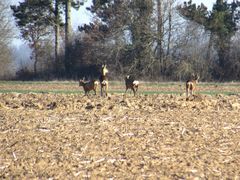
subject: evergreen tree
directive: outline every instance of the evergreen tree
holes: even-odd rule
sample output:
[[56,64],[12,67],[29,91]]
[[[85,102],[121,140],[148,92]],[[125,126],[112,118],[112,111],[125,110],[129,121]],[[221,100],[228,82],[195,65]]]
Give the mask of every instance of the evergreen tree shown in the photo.
[[230,47],[231,39],[237,30],[237,25],[239,18],[239,14],[237,8],[240,4],[234,1],[231,3],[227,3],[227,1],[217,0],[213,7],[212,11],[208,11],[206,6],[203,4],[197,6],[190,1],[188,2],[184,2],[184,6],[179,6],[178,9],[181,15],[185,18],[198,23],[202,25],[206,30],[211,32],[210,35],[210,44],[209,48],[213,43],[218,55],[218,61],[217,63],[220,68],[221,69],[216,72],[216,76],[221,77],[219,76],[225,77],[227,73],[226,74],[229,59]]
[[[87,32],[89,34],[94,31],[95,33],[97,28],[98,30],[97,37],[99,41],[104,41],[110,45],[111,51],[116,54],[115,58],[113,62],[119,65],[118,68],[122,69],[120,64],[126,66],[126,71],[132,73],[142,74],[148,69],[152,55],[152,44],[153,38],[151,26],[151,19],[153,11],[153,5],[152,0],[135,0],[131,1],[123,0],[93,0],[93,6],[89,10],[96,15],[96,21],[91,24],[80,27],[80,30]],[[91,35],[96,37],[96,33]]]
[[148,62],[151,60],[152,56],[152,50],[153,34],[151,28],[151,19],[153,11],[153,7],[152,0],[135,0],[130,3],[130,7],[133,14],[134,12],[134,16],[132,17],[133,21],[131,23],[130,28],[132,39],[132,44],[134,48],[134,60],[138,62],[136,64],[137,66],[136,67],[140,74],[145,71],[147,71],[148,66]]
[[71,70],[74,68],[73,65],[71,58],[71,52],[70,52],[73,40],[72,37],[72,30],[71,13],[71,8],[79,9],[80,6],[84,4],[85,1],[83,0],[58,0],[59,5],[61,4],[63,7],[65,15],[65,54],[64,61],[65,73],[69,78],[71,75]]
[[18,27],[19,27],[22,37],[27,41],[29,45],[33,50],[33,54],[32,58],[34,59],[34,72],[36,75],[37,71],[37,64],[39,60],[41,46],[45,39],[49,37],[52,31],[52,24],[54,21],[54,16],[53,11],[52,4],[51,0],[26,0],[23,2],[19,2],[21,3],[17,6],[15,5],[10,7],[12,8],[14,16]]

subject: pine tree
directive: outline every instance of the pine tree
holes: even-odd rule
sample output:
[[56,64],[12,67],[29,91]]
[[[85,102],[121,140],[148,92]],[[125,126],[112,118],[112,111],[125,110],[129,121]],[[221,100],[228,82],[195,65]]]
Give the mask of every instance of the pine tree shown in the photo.
[[179,13],[185,18],[192,21],[198,23],[204,27],[206,31],[210,31],[210,44],[209,48],[213,43],[218,55],[218,61],[217,63],[220,68],[222,72],[214,72],[219,76],[223,76],[226,74],[229,57],[230,49],[231,39],[237,30],[237,25],[239,18],[239,14],[237,8],[240,4],[234,1],[232,3],[228,3],[222,0],[217,0],[213,7],[212,11],[208,11],[206,6],[203,4],[196,6],[191,0],[188,2],[184,2],[184,5],[178,7]]
[[[124,66],[128,66],[126,71],[132,73],[143,74],[148,68],[148,63],[150,63],[150,59],[152,56],[152,39],[151,18],[153,11],[153,4],[152,0],[135,0],[131,1],[121,0],[117,0],[113,1],[109,0],[94,0],[93,5],[89,10],[96,15],[97,20],[91,24],[80,27],[80,30],[87,32],[89,34],[97,29],[99,33],[91,34],[96,37],[98,41],[103,40],[108,41],[109,44],[114,43],[116,46],[111,45],[112,50],[110,51],[116,52],[118,60],[114,60],[119,64],[119,60]],[[127,39],[124,43],[124,39]]]
[[52,31],[52,24],[54,21],[54,17],[51,0],[26,0],[23,2],[19,2],[21,3],[17,6],[15,5],[10,7],[12,8],[14,16],[18,27],[19,27],[22,37],[27,41],[29,45],[33,50],[32,60],[33,58],[34,60],[34,72],[36,75],[37,71],[37,64],[39,60],[39,56],[40,56],[39,52],[41,45],[45,38],[49,38],[50,35]]

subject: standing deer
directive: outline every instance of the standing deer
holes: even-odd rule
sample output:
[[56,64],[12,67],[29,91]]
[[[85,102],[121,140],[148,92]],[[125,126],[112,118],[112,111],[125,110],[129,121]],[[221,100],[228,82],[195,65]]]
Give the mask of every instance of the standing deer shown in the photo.
[[197,82],[198,84],[199,77],[200,76],[196,75],[193,74],[191,79],[187,81],[186,82],[186,96],[187,96],[186,100],[188,100],[189,96],[189,91],[191,96],[192,95],[193,95],[196,88]]
[[85,95],[89,94],[90,91],[93,90],[95,95],[96,95],[97,87],[99,83],[97,80],[85,81],[84,79],[80,79],[79,82],[79,86],[83,86],[83,87],[85,94]]
[[107,75],[108,71],[107,66],[105,63],[103,66],[102,64],[101,70],[101,74],[99,78],[100,82],[101,90],[101,95],[102,97],[104,93],[107,97],[108,89],[108,80]]
[[138,89],[139,81],[137,81],[131,76],[129,75],[125,77],[125,82],[126,88],[125,93],[126,95],[127,90],[130,89],[133,91],[134,95],[135,96]]

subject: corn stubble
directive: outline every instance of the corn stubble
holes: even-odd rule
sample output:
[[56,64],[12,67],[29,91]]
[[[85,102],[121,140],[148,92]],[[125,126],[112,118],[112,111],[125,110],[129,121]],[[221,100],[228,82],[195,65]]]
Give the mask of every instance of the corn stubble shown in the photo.
[[30,178],[79,179],[189,179],[215,179],[224,178],[239,179],[240,149],[240,113],[240,99],[238,95],[227,96],[223,95],[210,96],[200,95],[195,96],[186,101],[184,95],[148,95],[126,96],[118,94],[114,94],[107,98],[92,95],[86,96],[75,94],[66,95],[60,94],[32,94],[5,93],[0,95],[0,178],[15,179]]

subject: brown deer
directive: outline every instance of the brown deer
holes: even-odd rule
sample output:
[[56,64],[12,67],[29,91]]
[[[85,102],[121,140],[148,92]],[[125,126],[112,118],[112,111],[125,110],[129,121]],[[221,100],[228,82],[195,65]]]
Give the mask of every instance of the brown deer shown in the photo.
[[187,96],[186,100],[190,99],[189,98],[189,92],[190,94],[190,95],[194,95],[194,92],[196,88],[197,82],[198,84],[199,77],[200,76],[196,75],[193,74],[191,78],[191,79],[186,81],[186,98]]
[[88,95],[91,90],[93,90],[95,95],[96,95],[97,87],[99,83],[97,80],[85,81],[84,79],[80,79],[79,82],[79,86],[82,86],[84,90],[86,96],[87,95]]
[[134,95],[135,96],[138,89],[139,81],[137,81],[131,76],[129,75],[125,77],[125,82],[126,88],[125,93],[126,95],[127,90],[130,89],[133,91]]
[[101,90],[101,95],[102,97],[104,93],[107,97],[108,91],[108,80],[107,76],[108,70],[106,64],[104,64],[103,66],[102,64],[101,70],[101,74],[99,78],[100,82]]

